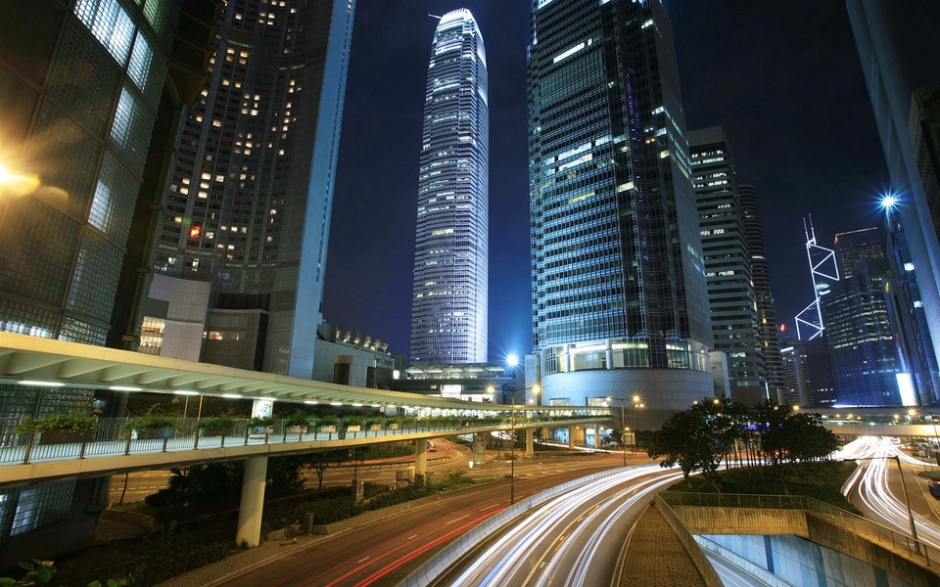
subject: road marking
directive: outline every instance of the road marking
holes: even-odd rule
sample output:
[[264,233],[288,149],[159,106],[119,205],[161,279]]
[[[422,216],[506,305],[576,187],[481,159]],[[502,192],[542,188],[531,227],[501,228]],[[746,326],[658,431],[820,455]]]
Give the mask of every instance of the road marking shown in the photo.
[[478,511],[485,511],[489,509],[491,509],[498,506],[500,504],[494,504],[492,505],[481,509]]
[[419,535],[414,535],[410,536],[407,540],[410,540],[415,538]]
[[469,513],[465,515],[460,517],[449,521],[444,524],[447,525],[448,525],[463,519],[469,517]]
[[369,556],[368,556],[364,558],[360,560],[359,560],[357,564],[360,564],[364,562],[370,558]]

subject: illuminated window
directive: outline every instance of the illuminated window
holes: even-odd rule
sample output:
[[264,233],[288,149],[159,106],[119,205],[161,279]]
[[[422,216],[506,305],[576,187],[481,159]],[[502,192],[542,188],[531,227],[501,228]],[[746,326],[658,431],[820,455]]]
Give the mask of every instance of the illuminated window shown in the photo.
[[123,65],[127,57],[131,44],[134,28],[133,20],[120,5],[117,0],[78,0],[74,8],[74,13],[117,61]]

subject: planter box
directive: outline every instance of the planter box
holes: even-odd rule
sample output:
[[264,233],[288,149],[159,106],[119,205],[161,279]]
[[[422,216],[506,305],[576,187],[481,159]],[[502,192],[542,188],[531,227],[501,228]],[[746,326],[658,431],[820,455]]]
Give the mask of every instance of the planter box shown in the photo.
[[38,445],[43,445],[73,443],[92,442],[95,438],[95,430],[74,431],[66,430],[52,430],[39,433]]
[[234,433],[232,428],[200,428],[200,435],[204,437],[215,436],[230,436]]
[[369,426],[369,430],[372,431],[378,431],[382,429],[382,425],[380,424],[373,424]]
[[400,424],[396,423],[391,423],[388,425],[388,429],[393,430],[397,430],[400,428]]
[[266,435],[264,434],[270,435],[274,433],[273,427],[259,426],[252,426],[250,430],[250,434],[255,435]]
[[136,430],[136,439],[155,439],[174,438],[176,433],[175,428],[154,428],[150,429]]
[[308,430],[307,426],[293,425],[289,427],[288,432],[292,434],[305,434]]
[[337,429],[335,425],[324,425],[320,427],[320,431],[324,433],[335,433]]
[[361,429],[361,425],[350,425],[346,427],[346,431],[349,432],[358,433]]

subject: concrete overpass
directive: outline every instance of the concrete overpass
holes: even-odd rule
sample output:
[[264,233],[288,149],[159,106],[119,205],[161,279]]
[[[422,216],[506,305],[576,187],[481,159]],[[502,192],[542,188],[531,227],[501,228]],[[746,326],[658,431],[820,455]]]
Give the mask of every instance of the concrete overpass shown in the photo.
[[[196,431],[186,437],[156,440],[115,437],[86,442],[34,446],[32,440],[11,432],[0,434],[0,488],[59,480],[110,475],[130,471],[230,460],[246,460],[236,543],[255,545],[260,541],[261,517],[266,480],[267,457],[321,451],[384,442],[411,440],[416,442],[416,473],[425,473],[428,438],[445,435],[480,434],[493,430],[528,429],[598,424],[612,420],[607,407],[539,406],[510,406],[332,384],[119,350],[0,332],[0,383],[49,389],[64,388],[133,393],[145,392],[215,396],[231,399],[253,399],[257,408],[277,401],[354,408],[405,409],[420,417],[411,428],[360,433],[340,430],[341,439],[320,431],[304,434],[278,430],[276,434],[202,437]],[[461,416],[460,424],[435,422],[434,416]],[[531,450],[533,434],[528,433],[526,447]]]

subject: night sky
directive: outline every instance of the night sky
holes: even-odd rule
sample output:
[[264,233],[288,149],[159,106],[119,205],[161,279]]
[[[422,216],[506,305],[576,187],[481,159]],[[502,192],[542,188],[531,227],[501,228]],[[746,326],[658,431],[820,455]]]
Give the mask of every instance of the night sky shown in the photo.
[[[418,166],[425,89],[431,42],[437,21],[427,16],[461,8],[471,9],[482,31],[489,65],[490,158],[489,360],[500,361],[510,352],[521,354],[531,351],[531,331],[525,57],[528,40],[529,0],[357,0],[322,311],[327,322],[389,342],[389,352],[409,352]],[[793,326],[793,315],[812,300],[800,218],[812,212],[820,245],[831,246],[834,233],[879,225],[877,196],[888,187],[887,171],[843,1],[665,0],[674,28],[688,130],[722,124],[730,141],[739,183],[751,183],[758,190],[779,322]]]

